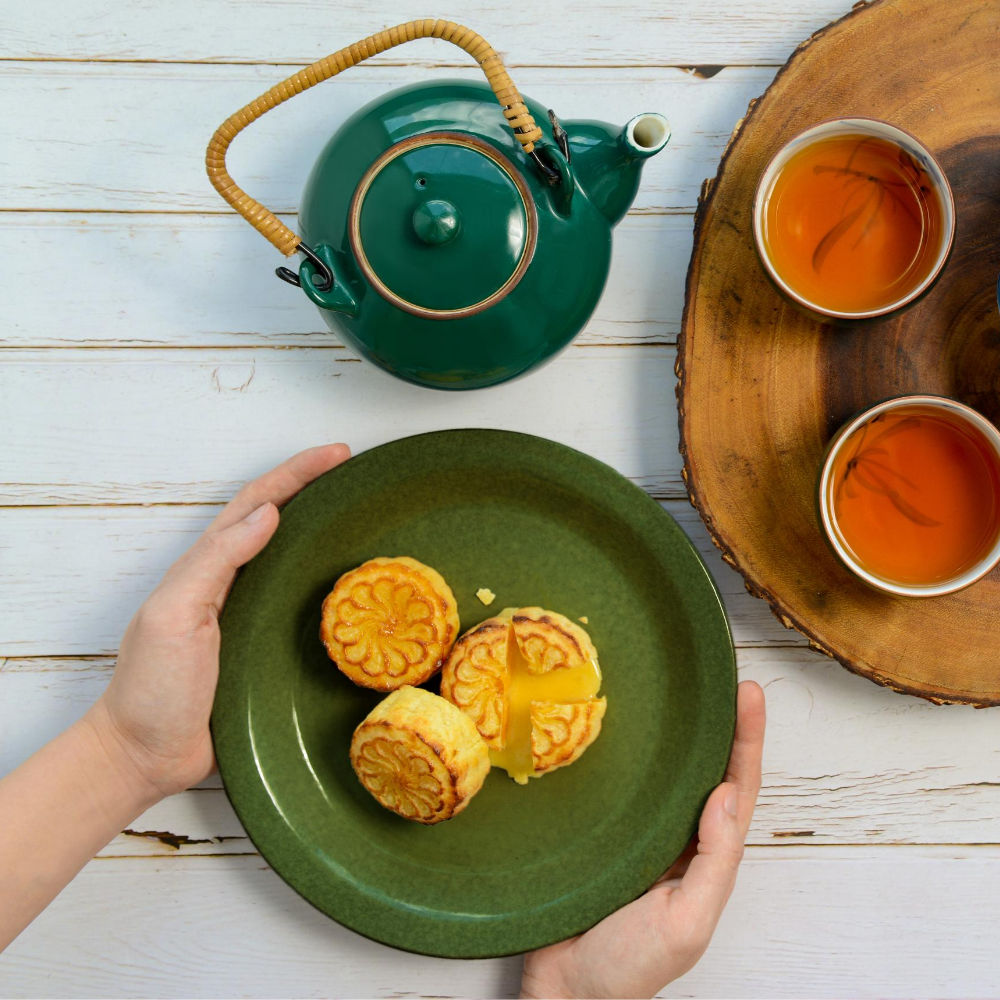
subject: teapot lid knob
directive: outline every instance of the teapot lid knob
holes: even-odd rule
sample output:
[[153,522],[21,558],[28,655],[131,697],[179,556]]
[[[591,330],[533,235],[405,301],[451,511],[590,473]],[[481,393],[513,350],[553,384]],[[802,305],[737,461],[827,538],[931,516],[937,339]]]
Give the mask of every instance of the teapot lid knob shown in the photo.
[[450,202],[443,199],[428,199],[417,206],[412,215],[412,221],[414,232],[423,243],[431,245],[445,244],[455,238],[460,228],[460,218],[457,208]]

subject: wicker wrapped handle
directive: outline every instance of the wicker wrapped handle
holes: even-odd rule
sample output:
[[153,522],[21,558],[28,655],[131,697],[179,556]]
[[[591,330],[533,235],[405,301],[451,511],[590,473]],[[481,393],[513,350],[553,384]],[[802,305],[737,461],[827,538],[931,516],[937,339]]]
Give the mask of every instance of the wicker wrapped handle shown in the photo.
[[481,66],[511,128],[526,153],[531,153],[542,134],[509,76],[500,57],[482,37],[466,27],[445,20],[426,19],[408,22],[377,33],[316,62],[278,84],[231,116],[217,129],[209,144],[206,155],[206,168],[213,185],[224,199],[279,250],[288,257],[297,251],[302,238],[286,226],[271,212],[241,189],[226,171],[225,158],[229,146],[238,133],[266,112],[299,93],[378,53],[412,40],[425,37],[441,38],[459,46],[473,56]]

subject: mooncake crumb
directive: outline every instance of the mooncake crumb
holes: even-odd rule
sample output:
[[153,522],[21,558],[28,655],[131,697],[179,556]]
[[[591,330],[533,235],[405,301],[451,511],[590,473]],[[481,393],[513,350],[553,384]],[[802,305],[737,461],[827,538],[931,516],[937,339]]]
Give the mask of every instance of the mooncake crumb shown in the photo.
[[483,587],[476,590],[476,595],[482,604],[486,606],[490,605],[495,600],[496,596],[494,592],[488,588]]
[[589,624],[589,617],[587,616],[581,616],[577,619],[582,623],[585,624]]

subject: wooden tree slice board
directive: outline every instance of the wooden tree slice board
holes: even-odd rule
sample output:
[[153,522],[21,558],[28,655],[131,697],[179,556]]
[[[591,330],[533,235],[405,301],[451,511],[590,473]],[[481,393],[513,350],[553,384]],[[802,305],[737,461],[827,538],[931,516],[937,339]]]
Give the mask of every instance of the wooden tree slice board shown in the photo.
[[[681,445],[689,494],[725,558],[743,574],[750,592],[767,601],[781,621],[850,669],[896,690],[941,702],[1000,705],[1000,570],[956,595],[909,600],[881,594],[857,580],[837,560],[822,534],[816,511],[816,482],[826,443],[847,418],[881,399],[905,393],[951,395],[1000,422],[1000,325],[996,297],[1000,258],[1000,4],[995,0],[874,0],[826,28],[801,45],[737,128],[713,181],[706,181],[699,204],[678,358]],[[937,157],[954,188],[958,223],[953,255],[932,291],[907,311],[890,319],[838,326],[808,316],[786,301],[768,280],[753,247],[751,211],[755,185],[769,160],[793,134],[831,117],[876,117],[897,125],[918,137]]]

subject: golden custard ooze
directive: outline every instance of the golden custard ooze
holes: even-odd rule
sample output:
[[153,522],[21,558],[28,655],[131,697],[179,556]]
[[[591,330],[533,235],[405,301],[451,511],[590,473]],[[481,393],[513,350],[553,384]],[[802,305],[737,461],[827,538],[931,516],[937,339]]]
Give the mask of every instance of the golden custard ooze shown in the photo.
[[534,607],[519,609],[510,608],[470,629],[456,644],[442,672],[442,694],[470,716],[489,747],[491,763],[506,770],[519,783],[575,761],[599,735],[607,701],[596,697],[601,681],[597,652],[585,630],[558,613]]

